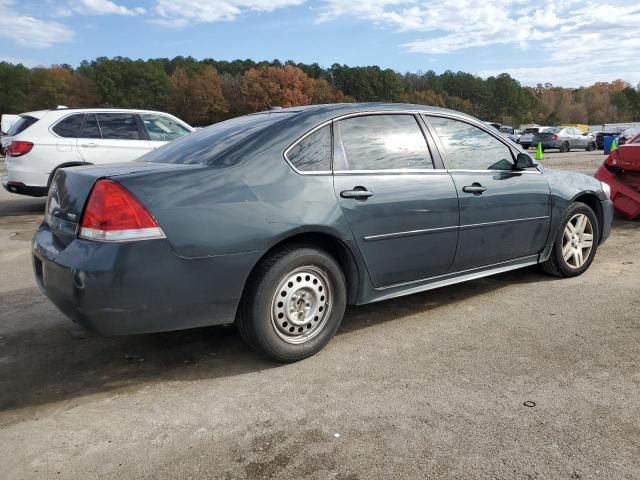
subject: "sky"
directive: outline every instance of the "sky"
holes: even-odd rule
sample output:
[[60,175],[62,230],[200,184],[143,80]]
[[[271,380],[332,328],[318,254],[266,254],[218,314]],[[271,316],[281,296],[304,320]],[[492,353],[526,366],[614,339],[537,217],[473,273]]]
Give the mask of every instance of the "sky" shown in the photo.
[[318,63],[326,68],[337,62],[353,66],[375,65],[400,71],[465,71],[485,77],[507,72],[527,86],[548,82],[558,86],[575,87],[621,78],[635,86],[640,83],[640,3],[636,0],[422,0],[4,0],[0,0],[0,60],[23,64],[30,67],[65,63],[76,66],[83,60],[117,56],[146,59],[159,57],[192,56],[196,58],[272,60]]

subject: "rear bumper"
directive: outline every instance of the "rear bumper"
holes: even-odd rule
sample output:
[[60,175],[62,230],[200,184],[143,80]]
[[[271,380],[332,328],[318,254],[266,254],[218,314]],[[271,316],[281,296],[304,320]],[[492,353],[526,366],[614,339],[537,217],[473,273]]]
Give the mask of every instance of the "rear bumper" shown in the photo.
[[22,182],[10,181],[7,176],[3,176],[0,180],[4,189],[12,193],[30,196],[35,197],[40,197],[47,196],[48,191],[47,187],[33,186],[26,185]]
[[44,223],[37,231],[33,241],[33,266],[37,282],[43,292],[61,311],[75,322],[100,335],[123,335],[154,332],[233,323],[238,303],[248,274],[260,255],[256,252],[197,259],[186,259],[176,256],[167,240],[120,243],[102,243],[73,238],[65,247]]

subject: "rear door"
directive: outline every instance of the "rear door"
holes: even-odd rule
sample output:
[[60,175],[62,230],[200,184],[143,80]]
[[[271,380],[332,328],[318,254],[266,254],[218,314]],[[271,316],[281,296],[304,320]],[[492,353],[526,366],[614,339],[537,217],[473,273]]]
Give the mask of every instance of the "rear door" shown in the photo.
[[545,246],[550,226],[551,199],[549,186],[543,175],[535,168],[522,171],[514,170],[513,152],[504,140],[491,132],[461,119],[429,115],[427,119],[445,163],[456,185],[460,206],[460,232],[453,270],[460,271],[497,264],[539,254]]
[[132,161],[147,153],[151,148],[147,135],[137,115],[130,112],[99,112],[88,114],[81,132],[81,137],[77,140],[78,149],[86,163],[102,164]]
[[336,196],[366,264],[374,287],[381,287],[418,280],[446,273],[454,260],[458,233],[458,201],[455,187],[450,176],[442,167],[439,157],[433,159],[428,146],[424,126],[419,118],[411,114],[393,114],[386,113],[353,116],[334,122],[334,186]]

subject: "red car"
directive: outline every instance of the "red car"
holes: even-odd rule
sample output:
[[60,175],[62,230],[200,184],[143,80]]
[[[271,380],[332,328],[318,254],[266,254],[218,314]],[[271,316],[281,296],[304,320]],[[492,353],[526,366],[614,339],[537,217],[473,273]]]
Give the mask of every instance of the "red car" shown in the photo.
[[611,190],[610,196],[615,209],[621,214],[629,219],[633,219],[640,216],[640,133],[611,153],[596,173],[595,177],[610,186]]

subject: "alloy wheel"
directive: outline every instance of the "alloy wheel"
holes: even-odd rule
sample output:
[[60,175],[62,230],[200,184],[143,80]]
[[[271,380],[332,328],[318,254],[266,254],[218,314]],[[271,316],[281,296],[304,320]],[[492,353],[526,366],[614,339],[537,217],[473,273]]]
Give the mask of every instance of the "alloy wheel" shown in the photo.
[[563,236],[562,253],[564,260],[569,267],[575,269],[582,267],[588,261],[593,245],[593,226],[589,218],[583,214],[575,214],[567,223],[565,227]]

